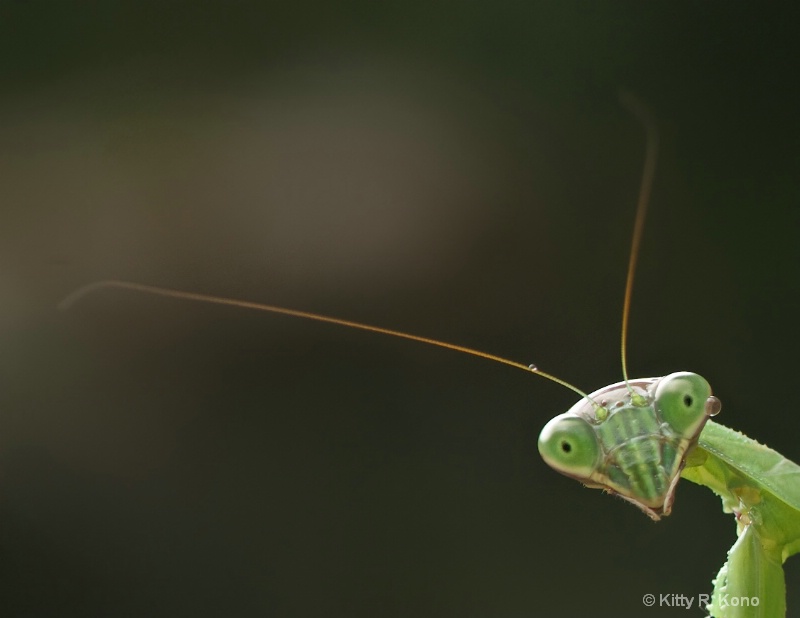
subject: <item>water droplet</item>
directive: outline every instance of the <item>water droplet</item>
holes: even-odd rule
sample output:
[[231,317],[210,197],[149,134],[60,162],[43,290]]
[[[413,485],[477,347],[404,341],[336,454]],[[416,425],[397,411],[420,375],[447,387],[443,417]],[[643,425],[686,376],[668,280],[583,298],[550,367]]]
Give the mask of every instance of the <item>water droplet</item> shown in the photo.
[[534,364],[532,363],[528,365],[528,367],[531,371],[536,372],[538,371],[538,367]]
[[721,402],[718,398],[714,396],[710,396],[706,401],[705,406],[705,414],[710,417],[718,415],[721,411],[722,406]]

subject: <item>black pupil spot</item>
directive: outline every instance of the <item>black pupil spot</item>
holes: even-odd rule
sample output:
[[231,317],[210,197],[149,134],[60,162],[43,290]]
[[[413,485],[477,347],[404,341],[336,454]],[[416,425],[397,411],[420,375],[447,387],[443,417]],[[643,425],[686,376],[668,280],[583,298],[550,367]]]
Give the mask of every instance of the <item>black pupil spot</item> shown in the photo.
[[693,399],[690,394],[689,396],[688,394],[684,396],[683,401],[684,405],[687,407],[691,407],[693,403]]
[[561,444],[561,450],[565,453],[570,453],[572,450],[572,445],[566,441],[562,441]]

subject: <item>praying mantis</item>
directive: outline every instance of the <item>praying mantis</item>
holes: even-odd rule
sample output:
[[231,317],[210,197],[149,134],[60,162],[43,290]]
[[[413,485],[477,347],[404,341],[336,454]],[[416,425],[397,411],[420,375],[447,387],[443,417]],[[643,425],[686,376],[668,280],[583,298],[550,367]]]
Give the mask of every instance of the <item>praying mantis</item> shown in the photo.
[[587,394],[536,367],[459,345],[339,318],[287,308],[117,280],[102,281],[80,288],[60,303],[65,309],[91,292],[114,287],[185,300],[257,310],[314,320],[424,343],[505,364],[545,378],[575,391],[581,398],[572,408],[548,422],[541,432],[538,445],[541,456],[550,467],[590,487],[602,489],[633,504],[655,521],[670,514],[680,477],[709,488],[722,499],[723,510],[736,516],[737,538],[717,576],[707,610],[716,618],[782,618],[786,613],[783,561],[800,551],[800,467],[773,450],[710,419],[722,408],[705,379],[695,373],[677,372],[658,378],[628,379],[626,359],[627,327],[637,260],[655,169],[658,141],[655,125],[642,105],[629,98],[625,100],[646,128],[647,146],[628,271],[622,319],[621,353],[623,381]]

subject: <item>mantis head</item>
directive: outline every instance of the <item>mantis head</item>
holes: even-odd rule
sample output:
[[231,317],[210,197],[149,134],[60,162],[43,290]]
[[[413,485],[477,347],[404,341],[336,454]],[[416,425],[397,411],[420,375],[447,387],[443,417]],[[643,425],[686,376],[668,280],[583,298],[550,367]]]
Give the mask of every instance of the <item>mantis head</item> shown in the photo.
[[539,452],[547,464],[557,471],[581,481],[585,486],[604,489],[634,504],[655,520],[670,513],[675,489],[688,452],[695,446],[706,421],[720,411],[721,403],[712,393],[708,382],[699,375],[688,372],[678,372],[659,378],[638,379],[610,385],[592,393],[564,413],[550,420],[542,430],[538,443]]

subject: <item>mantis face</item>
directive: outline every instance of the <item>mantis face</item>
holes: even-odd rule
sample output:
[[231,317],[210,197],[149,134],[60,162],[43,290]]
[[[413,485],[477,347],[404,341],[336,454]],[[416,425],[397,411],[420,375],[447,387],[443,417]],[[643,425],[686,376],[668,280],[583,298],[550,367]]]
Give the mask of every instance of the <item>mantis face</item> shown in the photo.
[[638,379],[611,385],[594,392],[564,413],[550,420],[540,434],[538,445],[541,456],[555,470],[580,481],[587,486],[604,489],[634,504],[655,520],[670,514],[675,489],[688,452],[693,448],[709,417],[717,414],[721,406],[704,377],[688,372],[678,372],[659,378]]

